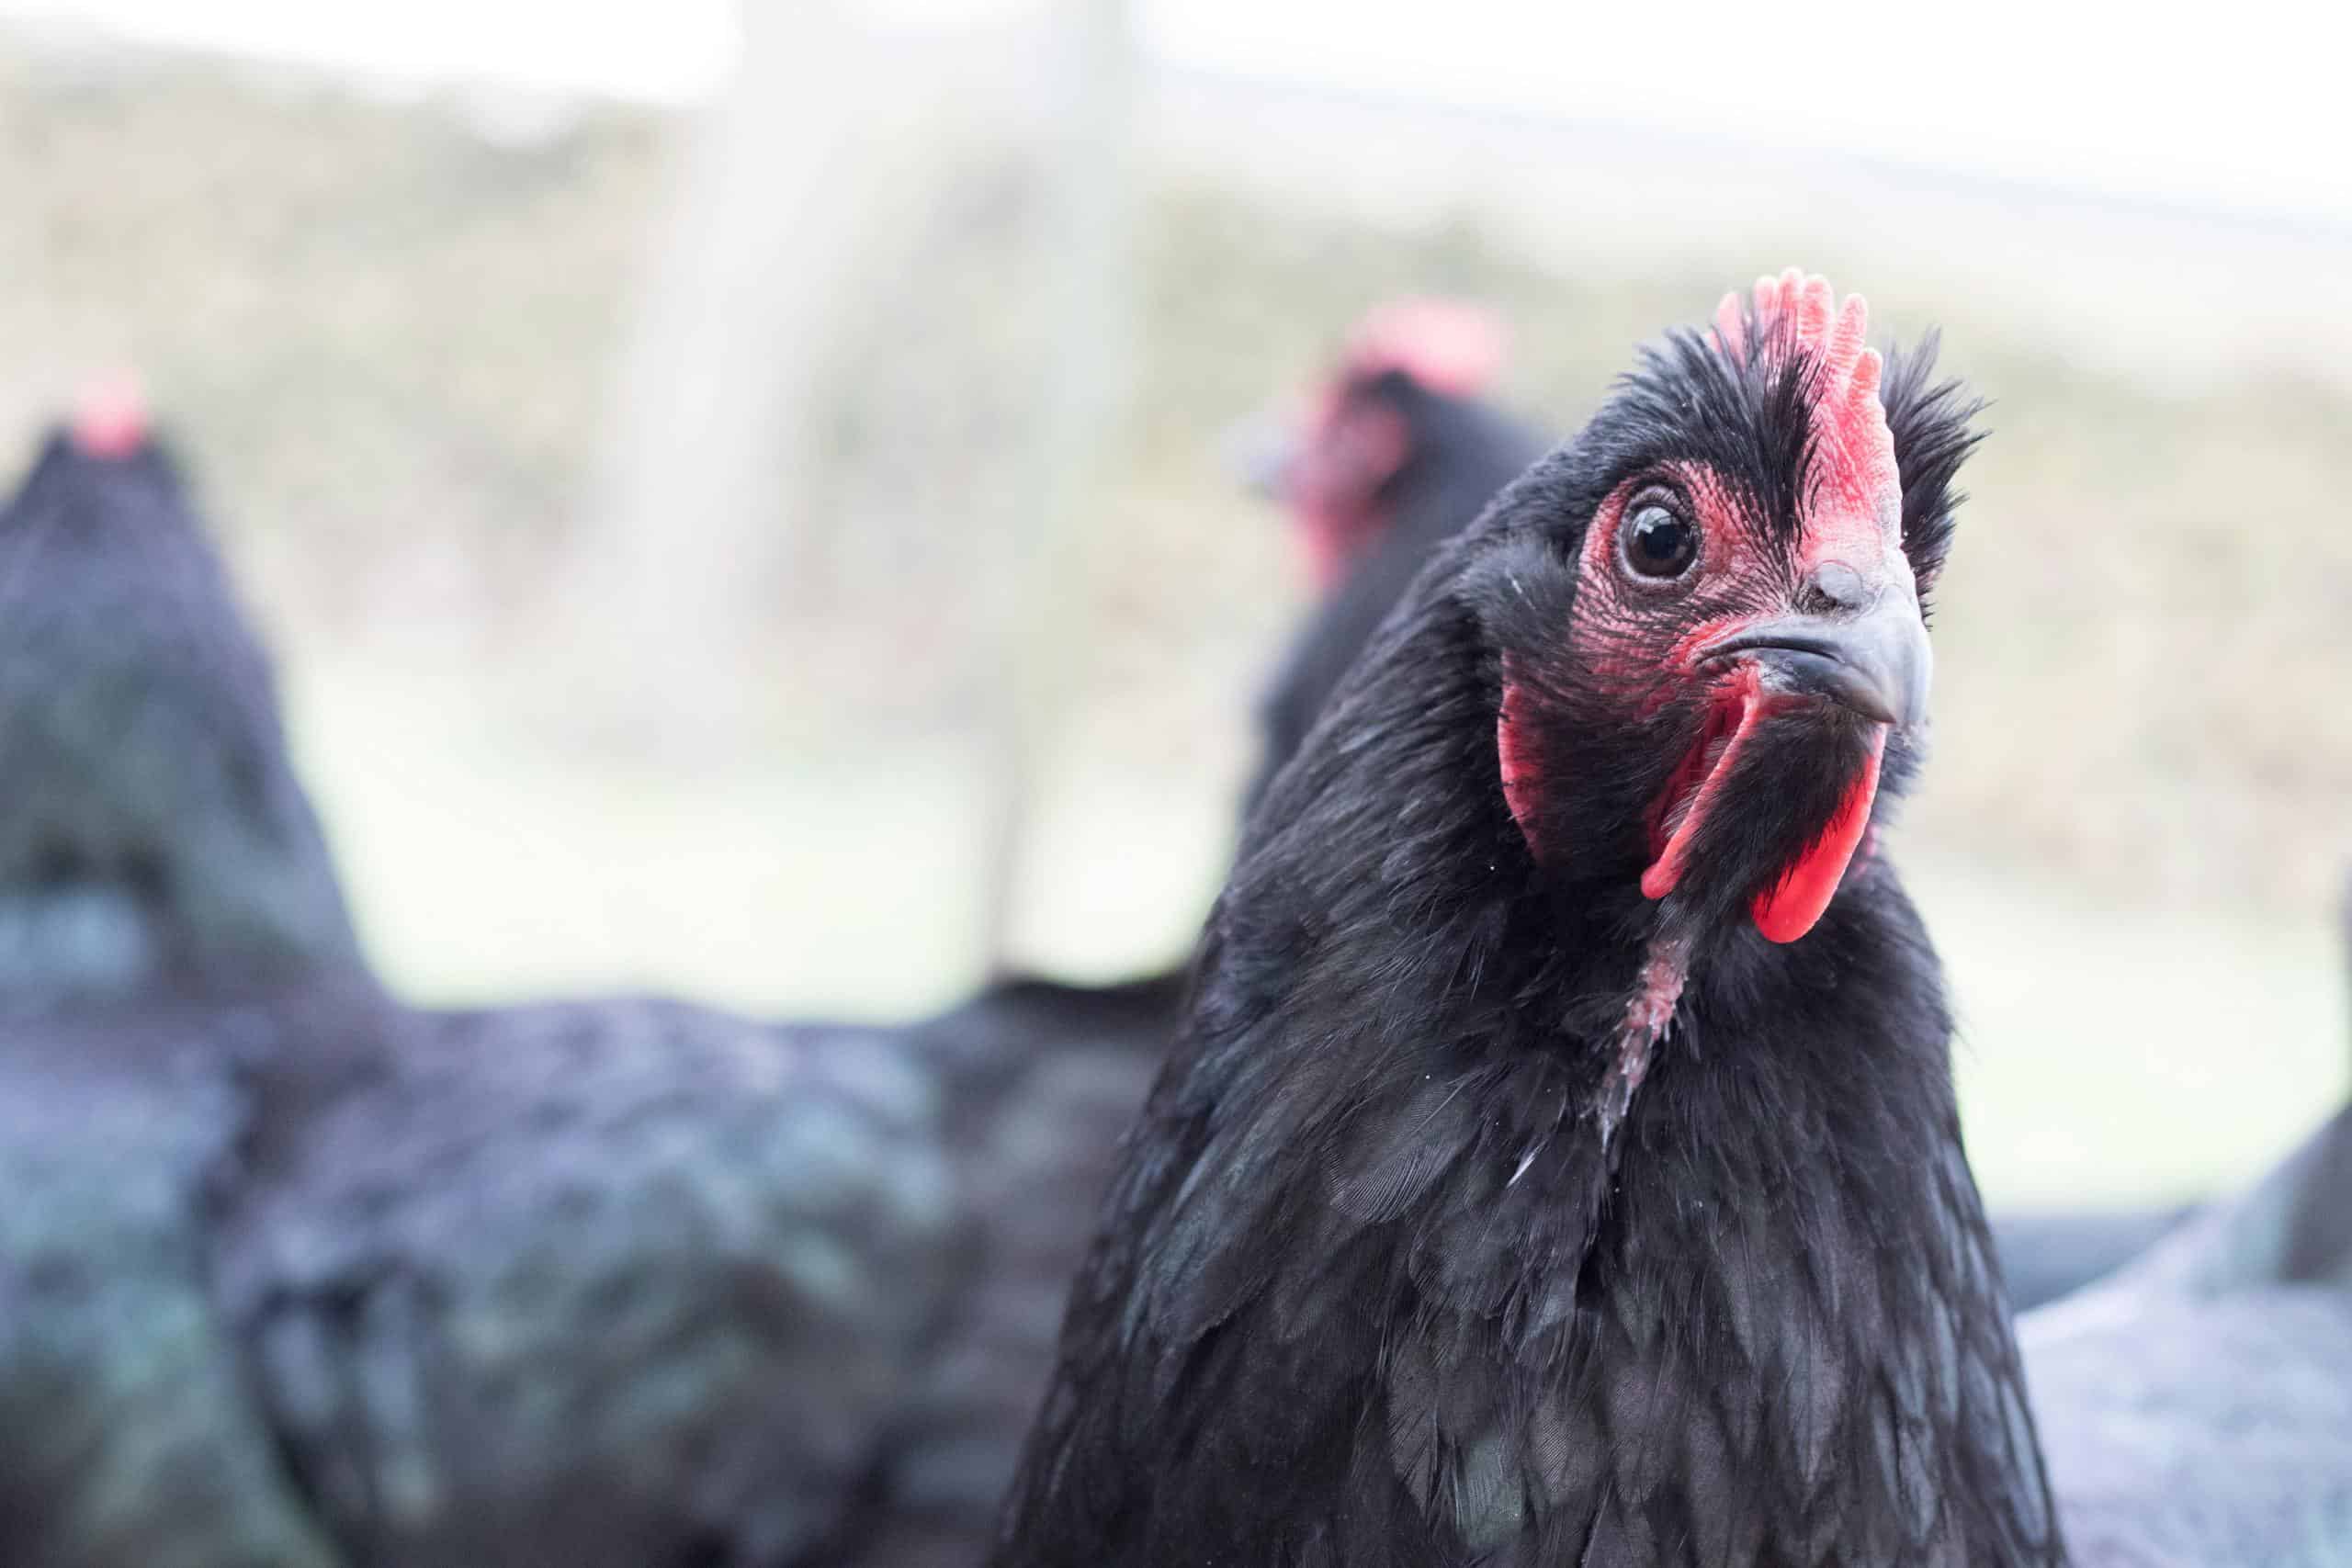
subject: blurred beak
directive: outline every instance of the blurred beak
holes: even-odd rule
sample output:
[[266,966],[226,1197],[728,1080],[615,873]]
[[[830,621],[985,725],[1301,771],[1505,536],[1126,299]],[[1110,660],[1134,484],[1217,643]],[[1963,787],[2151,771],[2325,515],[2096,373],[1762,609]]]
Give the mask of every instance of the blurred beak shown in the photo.
[[1247,492],[1266,501],[1279,502],[1285,497],[1290,471],[1298,451],[1298,442],[1288,422],[1268,412],[1249,417],[1228,430],[1220,443],[1224,465]]
[[1825,697],[1863,716],[1901,728],[1916,722],[1926,714],[1933,656],[1915,593],[1891,587],[1865,610],[1822,615],[1792,614],[1746,625],[1702,649],[1701,660],[1710,664],[1736,658],[1755,664],[1770,688]]

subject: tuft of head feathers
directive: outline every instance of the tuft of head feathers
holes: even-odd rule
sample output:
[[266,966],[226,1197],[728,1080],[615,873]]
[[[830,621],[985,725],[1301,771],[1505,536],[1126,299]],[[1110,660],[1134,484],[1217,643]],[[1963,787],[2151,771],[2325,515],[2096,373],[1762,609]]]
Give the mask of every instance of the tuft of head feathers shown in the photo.
[[1902,544],[1917,577],[1923,613],[1932,617],[1930,590],[1947,558],[1955,530],[1956,513],[1967,498],[1954,484],[1960,468],[1984,435],[1973,423],[1987,405],[1956,378],[1935,379],[1939,335],[1931,330],[1910,350],[1896,349],[1890,354],[1880,396],[1900,468]]

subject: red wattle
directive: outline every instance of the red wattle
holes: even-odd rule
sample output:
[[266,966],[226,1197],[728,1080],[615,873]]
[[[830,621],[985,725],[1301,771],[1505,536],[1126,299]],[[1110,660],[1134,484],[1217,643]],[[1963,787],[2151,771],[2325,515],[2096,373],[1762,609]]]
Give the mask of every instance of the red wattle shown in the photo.
[[1679,884],[1699,827],[1715,803],[1720,781],[1729,775],[1748,736],[1761,716],[1762,707],[1751,671],[1727,694],[1718,715],[1731,726],[1731,735],[1710,759],[1704,752],[1695,753],[1689,766],[1704,768],[1673,829],[1641,878],[1640,888],[1646,899],[1664,899]]
[[1510,679],[1506,669],[1497,729],[1498,761],[1502,790],[1508,807],[1532,852],[1538,851],[1532,823],[1536,799],[1536,779],[1534,767],[1517,734],[1517,728],[1521,715],[1519,690]]
[[1812,930],[1834,897],[1848,866],[1869,829],[1886,732],[1883,727],[1874,734],[1865,763],[1821,836],[1806,848],[1772,886],[1757,896],[1750,908],[1754,924],[1766,940],[1778,943],[1793,942]]

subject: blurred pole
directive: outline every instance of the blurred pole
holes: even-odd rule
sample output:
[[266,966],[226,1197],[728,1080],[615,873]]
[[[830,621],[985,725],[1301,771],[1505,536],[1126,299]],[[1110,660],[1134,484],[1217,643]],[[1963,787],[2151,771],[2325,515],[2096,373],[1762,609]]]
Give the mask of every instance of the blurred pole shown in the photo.
[[1003,675],[992,740],[981,852],[982,937],[991,970],[1008,967],[1029,818],[1039,786],[1039,761],[1091,637],[1085,600],[1087,547],[1094,533],[1106,446],[1114,434],[1132,345],[1132,306],[1128,291],[1135,69],[1130,0],[1059,0],[1056,18],[1063,81],[1062,117],[1046,144],[1046,210],[1036,280],[1048,357],[1038,367],[1038,412],[1025,456],[1026,479],[1015,491],[1035,509],[1013,508],[1002,523],[1003,548],[992,618],[995,666]]
[[697,130],[678,210],[628,350],[599,525],[588,536],[587,634],[613,699],[633,730],[700,744],[736,734],[762,710],[758,674],[797,532],[821,525],[807,507],[828,388],[844,334],[866,307],[868,265],[920,198],[891,165],[903,119],[922,110],[922,83],[891,72],[848,0],[743,0],[739,72],[726,96]]

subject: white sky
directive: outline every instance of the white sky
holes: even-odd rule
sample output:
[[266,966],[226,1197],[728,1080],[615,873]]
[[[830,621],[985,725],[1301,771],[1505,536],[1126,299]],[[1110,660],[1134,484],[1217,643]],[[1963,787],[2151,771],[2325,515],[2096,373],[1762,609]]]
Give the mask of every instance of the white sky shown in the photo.
[[[1900,162],[2345,224],[2352,219],[2352,9],[2324,1],[2240,0],[2227,6],[2073,6],[2061,0],[1973,0],[1960,6],[1907,7],[1880,0],[1829,0],[1781,9],[1725,3],[1580,5],[1568,0],[1138,0],[1148,50],[1166,62],[1466,106],[1715,133],[1884,156]],[[0,0],[0,12],[68,17],[154,41],[185,42],[413,78],[472,75],[677,103],[700,98],[724,79],[734,50],[736,0],[403,0],[398,6],[315,0]],[[916,25],[940,25],[1036,6],[1041,0],[859,0]]]

